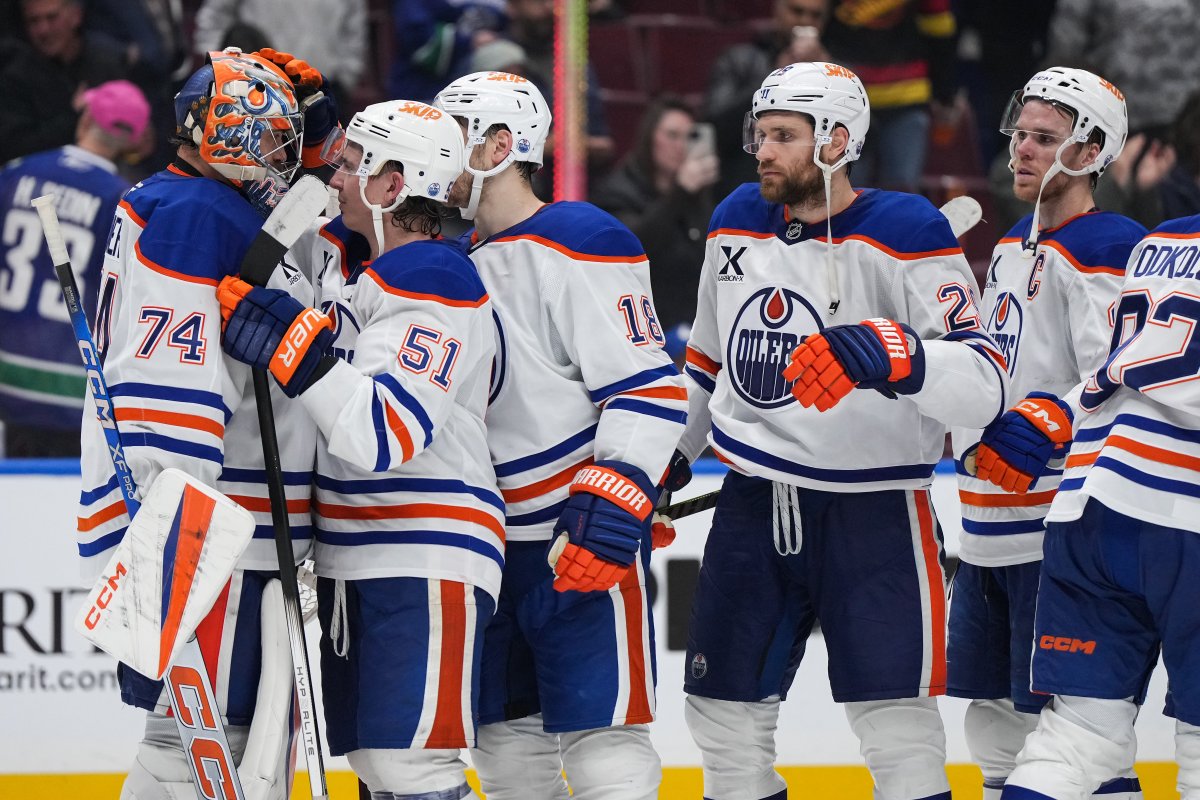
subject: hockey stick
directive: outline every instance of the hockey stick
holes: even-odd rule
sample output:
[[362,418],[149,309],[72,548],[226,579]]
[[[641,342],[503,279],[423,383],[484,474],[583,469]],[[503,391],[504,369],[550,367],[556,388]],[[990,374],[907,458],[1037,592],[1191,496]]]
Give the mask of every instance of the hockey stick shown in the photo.
[[[973,228],[982,218],[982,210],[978,201],[967,195],[961,195],[946,202],[938,209],[948,221],[955,237],[959,238]],[[718,502],[720,489],[693,498],[668,505],[656,510],[656,513],[674,520],[682,518],[714,508]],[[974,464],[974,453],[971,453],[971,468]]]
[[[321,742],[309,662],[284,484],[270,393],[270,383],[266,370],[253,369],[253,385],[258,415],[274,532],[293,667],[293,674],[299,704],[301,732],[312,797],[321,800],[328,797]],[[267,219],[243,258],[239,270],[242,279],[255,286],[265,286],[281,258],[325,208],[328,195],[325,185],[314,176],[305,176],[287,191]]]
[[[201,800],[244,800],[243,792],[218,707],[197,640],[193,634],[163,676],[184,752],[187,758],[197,796]],[[123,451],[112,402],[93,337],[83,308],[54,205],[54,195],[44,195],[32,200],[41,221],[45,238],[87,374],[87,379],[129,516],[132,521],[140,508],[135,481]],[[217,770],[216,782],[207,770],[214,764]],[[184,702],[190,696],[199,708]]]

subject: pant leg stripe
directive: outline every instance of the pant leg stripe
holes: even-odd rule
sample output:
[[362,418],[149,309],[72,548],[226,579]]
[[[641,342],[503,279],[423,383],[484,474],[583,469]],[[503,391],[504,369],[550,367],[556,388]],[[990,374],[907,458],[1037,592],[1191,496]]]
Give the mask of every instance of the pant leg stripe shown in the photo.
[[421,713],[416,727],[411,745],[413,749],[424,748],[432,733],[436,714],[440,689],[440,655],[442,647],[442,635],[443,625],[441,609],[441,582],[437,580],[427,580],[428,594],[428,618],[429,632],[427,650],[425,687]]
[[625,724],[643,724],[653,720],[653,688],[649,683],[650,676],[648,646],[647,610],[642,563],[638,558],[621,583],[626,603],[625,615],[627,646],[629,654],[629,674],[630,696],[625,715]]
[[442,624],[437,705],[431,734],[425,747],[442,749],[464,747],[466,736],[463,724],[463,702],[464,645],[466,637],[465,585],[459,582],[430,580],[441,584],[441,598],[440,613]]
[[611,725],[620,724],[628,712],[631,691],[630,646],[625,598],[620,588],[628,578],[628,574],[623,581],[610,589],[608,595],[613,607],[613,617],[615,644],[615,666],[617,681],[617,691],[613,707]]

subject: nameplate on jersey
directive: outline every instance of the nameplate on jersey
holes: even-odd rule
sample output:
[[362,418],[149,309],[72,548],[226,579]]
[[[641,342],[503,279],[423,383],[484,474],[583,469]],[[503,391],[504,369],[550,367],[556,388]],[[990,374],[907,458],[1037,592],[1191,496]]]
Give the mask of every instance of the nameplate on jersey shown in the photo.
[[755,291],[743,304],[735,316],[728,340],[725,361],[730,381],[738,396],[754,407],[765,410],[782,408],[796,402],[791,390],[792,382],[783,378],[782,371],[788,365],[791,352],[806,336],[820,332],[822,326],[818,312],[803,296],[785,287],[766,286]]

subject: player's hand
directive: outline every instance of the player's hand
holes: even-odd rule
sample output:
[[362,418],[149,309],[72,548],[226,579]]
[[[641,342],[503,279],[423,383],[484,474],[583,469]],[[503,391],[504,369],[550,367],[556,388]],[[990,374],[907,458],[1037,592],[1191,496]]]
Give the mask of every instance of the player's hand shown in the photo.
[[651,533],[652,549],[656,550],[670,545],[674,540],[676,536],[676,532],[671,518],[657,512],[652,515]]
[[1073,413],[1069,406],[1053,394],[1034,392],[1004,413],[984,430],[975,457],[976,477],[991,482],[1007,491],[1022,494],[1027,492],[1034,481],[1044,473],[1050,460],[1065,455],[1072,439]]
[[875,389],[892,398],[899,394],[913,394],[921,389],[925,373],[923,346],[920,339],[909,326],[886,319],[873,318],[856,325],[834,326],[807,338],[792,351],[790,364],[783,372],[784,380],[793,381],[792,393],[804,408],[814,406],[822,412],[833,407],[854,388]]
[[289,397],[296,397],[327,370],[319,370],[326,349],[332,340],[332,322],[327,316],[312,308],[306,307],[282,290],[254,287],[235,276],[228,276],[218,285],[217,296],[222,308],[223,327],[222,346],[225,352],[235,359],[256,368],[269,370]]
[[292,82],[300,109],[304,117],[302,165],[309,168],[320,167],[323,163],[320,158],[320,151],[328,135],[338,124],[338,109],[327,79],[307,62],[286,52],[277,51],[272,48],[262,48],[254,54],[276,64]]
[[570,487],[570,497],[555,527],[556,536],[548,553],[548,560],[555,573],[554,588],[558,591],[606,591],[622,579],[638,557],[657,493],[646,474],[636,467],[620,461],[600,461],[579,471]]

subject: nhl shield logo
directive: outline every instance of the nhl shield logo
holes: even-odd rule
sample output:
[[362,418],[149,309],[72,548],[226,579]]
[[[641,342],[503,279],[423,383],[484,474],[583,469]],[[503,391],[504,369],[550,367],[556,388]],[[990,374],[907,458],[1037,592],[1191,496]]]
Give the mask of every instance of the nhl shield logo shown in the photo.
[[702,679],[707,673],[708,668],[705,656],[701,653],[697,653],[693,658],[691,662],[691,673],[694,679]]
[[786,230],[785,236],[789,241],[793,241],[802,235],[803,227],[799,221],[792,221]]
[[725,364],[734,390],[741,398],[756,408],[767,410],[782,408],[796,402],[790,390],[791,383],[782,377],[782,372],[789,362],[791,351],[804,337],[822,330],[820,316],[808,301],[795,291],[784,287],[766,286],[754,292],[745,302],[735,317],[727,347]]

